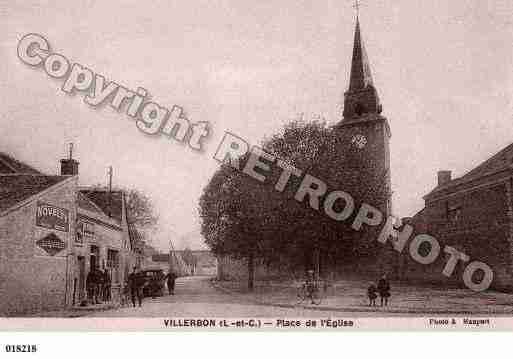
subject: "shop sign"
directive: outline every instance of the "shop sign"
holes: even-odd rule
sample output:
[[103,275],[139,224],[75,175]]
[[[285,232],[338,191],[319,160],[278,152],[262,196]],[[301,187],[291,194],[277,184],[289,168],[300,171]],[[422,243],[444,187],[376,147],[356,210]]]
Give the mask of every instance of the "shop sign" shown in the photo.
[[66,242],[65,242],[54,233],[50,233],[50,234],[36,241],[36,244],[51,256],[53,256],[60,252],[66,248]]
[[61,208],[42,202],[37,202],[36,219],[36,225],[42,227],[52,230],[56,230],[65,232],[69,232],[69,210]]

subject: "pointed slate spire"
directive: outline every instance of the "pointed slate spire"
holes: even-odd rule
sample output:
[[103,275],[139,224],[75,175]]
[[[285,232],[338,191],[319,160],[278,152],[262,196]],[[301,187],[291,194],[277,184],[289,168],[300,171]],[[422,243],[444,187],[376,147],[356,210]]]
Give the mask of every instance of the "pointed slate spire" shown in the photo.
[[366,51],[361,37],[359,19],[357,18],[354,40],[352,63],[350,79],[349,90],[350,91],[360,90],[365,89],[369,85],[373,85],[372,75]]
[[350,78],[348,91],[345,93],[344,106],[344,119],[357,118],[370,113],[379,114],[381,111],[381,107],[376,89],[374,87],[371,70],[364,44],[361,35],[359,20],[357,16],[356,22]]

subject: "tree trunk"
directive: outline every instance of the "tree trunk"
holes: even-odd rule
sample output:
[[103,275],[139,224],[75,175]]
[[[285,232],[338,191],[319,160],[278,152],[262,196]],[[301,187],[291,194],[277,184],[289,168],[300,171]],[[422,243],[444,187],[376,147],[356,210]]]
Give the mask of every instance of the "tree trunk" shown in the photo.
[[254,276],[255,268],[254,259],[254,255],[252,252],[249,256],[248,261],[248,289],[249,291],[253,291],[254,287]]
[[313,259],[315,275],[315,279],[318,280],[320,276],[320,250],[319,248],[315,248],[313,252]]

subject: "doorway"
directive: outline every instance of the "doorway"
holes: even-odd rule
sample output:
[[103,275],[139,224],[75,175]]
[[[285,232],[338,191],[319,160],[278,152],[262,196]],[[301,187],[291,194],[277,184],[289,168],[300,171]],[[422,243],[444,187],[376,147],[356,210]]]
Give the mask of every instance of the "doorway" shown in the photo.
[[78,303],[83,302],[81,301],[85,299],[85,279],[86,281],[85,274],[86,269],[85,266],[86,264],[85,257],[81,256],[78,256],[77,260],[78,268]]
[[90,271],[94,270],[95,269],[99,269],[99,247],[94,245],[91,245],[90,250]]

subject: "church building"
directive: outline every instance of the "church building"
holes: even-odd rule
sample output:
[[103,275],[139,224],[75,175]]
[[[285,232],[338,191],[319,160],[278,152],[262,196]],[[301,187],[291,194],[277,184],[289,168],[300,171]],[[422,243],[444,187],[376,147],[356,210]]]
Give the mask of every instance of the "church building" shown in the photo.
[[386,189],[387,197],[382,203],[375,205],[381,211],[385,217],[391,214],[391,200],[390,153],[389,144],[391,136],[391,131],[387,118],[381,115],[382,107],[377,90],[374,85],[369,62],[361,34],[359,19],[357,18],[354,40],[349,86],[344,95],[343,119],[335,126],[339,131],[341,139],[340,143],[351,146],[358,151],[362,163],[368,162],[377,176],[381,179],[383,185]]
[[[365,48],[361,33],[359,18],[356,17],[349,85],[343,99],[344,108],[342,118],[332,129],[335,136],[335,147],[331,149],[332,155],[330,165],[342,171],[331,178],[322,178],[330,187],[344,189],[350,179],[354,187],[361,187],[374,193],[370,195],[372,199],[369,203],[383,214],[383,218],[390,216],[392,209],[391,197],[390,146],[391,132],[389,122],[382,114],[382,107],[377,90],[374,84],[369,60]],[[351,234],[346,233],[340,236],[352,236],[351,240],[358,241],[366,246],[365,254],[353,256],[349,261],[344,249],[324,248],[317,258],[317,264],[313,264],[324,274],[331,273],[351,273],[358,272],[375,276],[390,272],[397,260],[392,249],[377,243],[377,227],[367,231],[355,231],[351,229]],[[247,274],[246,265],[232,258],[218,258],[218,274],[220,278],[244,278]],[[273,275],[272,270],[257,265],[255,277]],[[354,154],[355,162],[350,169],[344,166],[344,157],[347,158],[349,153]]]

